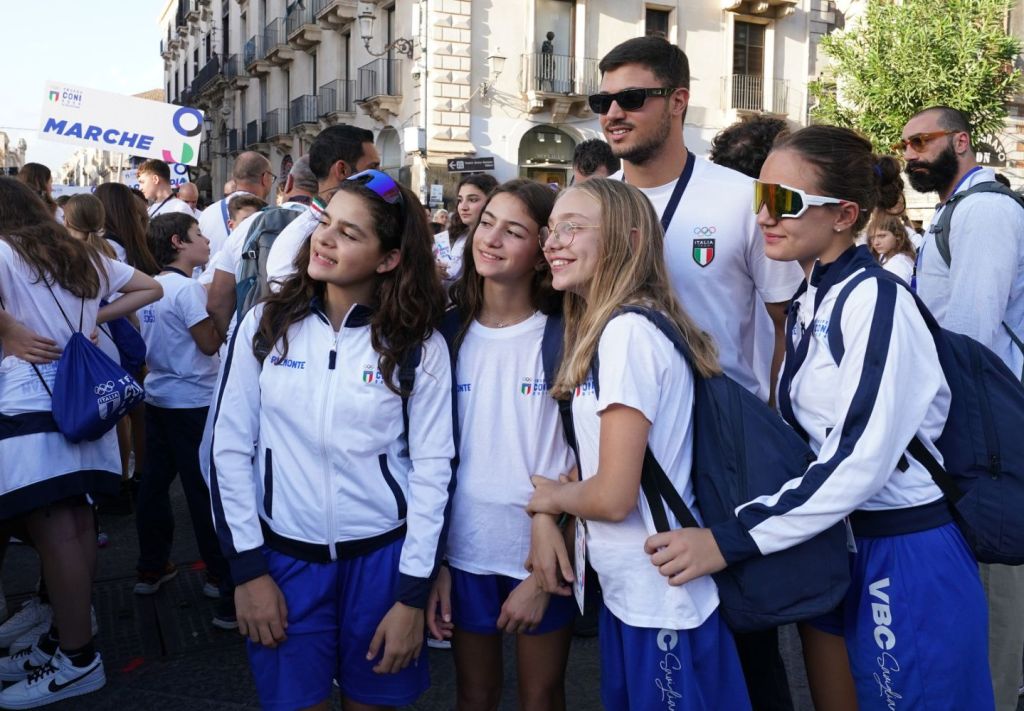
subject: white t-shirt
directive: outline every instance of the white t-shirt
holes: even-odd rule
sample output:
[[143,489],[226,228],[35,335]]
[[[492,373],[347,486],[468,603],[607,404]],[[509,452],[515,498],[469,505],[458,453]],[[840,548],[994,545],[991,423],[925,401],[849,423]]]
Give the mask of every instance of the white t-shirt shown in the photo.
[[[792,298],[803,279],[802,271],[796,262],[778,262],[765,257],[763,238],[753,210],[753,180],[738,172],[697,157],[691,178],[680,200],[666,235],[665,257],[673,287],[684,308],[700,327],[712,335],[718,347],[721,366],[726,373],[764,401],[768,401],[771,358],[774,348],[774,326],[763,304],[785,302]],[[650,200],[659,216],[663,213],[677,181],[665,185],[641,190]],[[621,170],[612,177],[622,179]]]
[[[94,299],[80,299],[58,285],[51,286],[53,294],[5,240],[0,240],[0,294],[6,309],[23,325],[41,336],[54,340],[61,349],[65,347],[73,332],[78,330],[81,318],[81,331],[87,336],[95,330],[100,301],[117,292],[132,279],[135,270],[130,266],[101,256],[106,274],[100,281],[99,296]],[[13,356],[7,356],[0,365],[0,411],[6,414],[51,410],[51,400],[30,364]],[[56,368],[56,362],[38,367],[52,388]],[[69,319],[74,328],[68,325]]]
[[188,204],[176,197],[172,196],[165,200],[160,200],[153,203],[147,208],[147,213],[151,219],[160,215],[172,213],[182,213],[194,218],[194,213]]
[[461,437],[458,482],[453,499],[447,558],[453,567],[476,574],[498,574],[523,580],[528,574],[523,565],[529,553],[531,524],[525,509],[534,490],[529,477],[535,474],[556,478],[574,467],[573,456],[565,441],[556,401],[549,397],[541,353],[541,345],[547,317],[539,312],[524,322],[504,328],[488,328],[474,321],[461,345],[456,368],[458,412]]
[[206,291],[198,282],[181,274],[170,272],[155,277],[164,289],[164,297],[140,310],[142,334],[147,346],[146,360],[149,371],[145,380],[146,402],[163,408],[191,408],[206,407],[211,404],[219,363],[217,356],[208,356],[199,351],[189,329],[209,317],[206,308]]
[[913,275],[915,262],[913,258],[904,253],[899,253],[880,262],[884,269],[893,273],[908,284],[910,284]]
[[[258,211],[245,219],[231,233],[218,254],[218,258],[211,268],[229,273],[237,277],[241,263],[243,249],[251,228],[262,211]],[[308,213],[308,205],[304,203],[286,201],[278,207],[301,213]],[[279,239],[284,230],[282,230],[275,242]]]
[[261,213],[257,212],[247,217],[233,229],[216,254],[212,256],[204,272],[204,276],[208,274],[209,278],[200,281],[212,281],[214,271],[224,271],[235,276],[246,237],[256,218]]
[[451,244],[450,251],[450,258],[447,270],[448,274],[447,279],[449,283],[453,282],[461,276],[463,269],[463,263],[465,252],[466,244],[469,232],[467,231],[461,236],[457,238],[455,242]]
[[[0,240],[0,296],[7,311],[23,325],[40,335],[54,340],[62,350],[81,321],[81,331],[88,336],[95,329],[100,300],[122,289],[132,279],[134,268],[102,256],[105,275],[100,277],[100,288],[97,297],[83,300],[57,285],[52,286],[53,294],[5,240]],[[60,432],[45,432],[0,439],[0,496],[67,474],[85,471],[106,472],[116,479],[121,470],[116,431],[111,429],[99,439],[73,444]],[[7,415],[52,411],[52,399],[40,379],[40,375],[49,388],[53,388],[57,367],[56,361],[38,366],[39,376],[30,364],[14,356],[7,356],[0,363],[0,413]],[[61,312],[61,307],[75,327],[70,327]]]
[[248,191],[236,191],[228,196],[209,205],[202,211],[198,219],[201,234],[210,241],[211,255],[211,261],[223,245],[229,234],[227,223],[229,216],[227,212],[227,205],[231,198],[241,195],[250,195]]
[[[699,522],[691,483],[692,443],[693,374],[669,340],[646,317],[626,313],[609,321],[598,343],[600,399],[590,379],[577,389],[573,402],[573,417],[581,461],[581,475],[584,480],[598,472],[601,413],[612,404],[621,404],[640,411],[652,424],[647,441],[653,454]],[[645,540],[656,532],[645,497],[639,492],[636,507],[622,523],[587,521],[587,555],[600,578],[604,602],[618,619],[634,627],[678,629],[693,629],[703,623],[718,605],[717,589],[711,577],[705,576],[681,586],[670,586],[644,551]],[[666,513],[673,529],[680,526],[666,507]]]
[[312,234],[319,222],[323,208],[314,200],[307,210],[283,229],[276,238],[267,258],[266,266],[268,279],[272,290],[277,291],[274,282],[282,282],[294,273],[294,261],[299,251]]

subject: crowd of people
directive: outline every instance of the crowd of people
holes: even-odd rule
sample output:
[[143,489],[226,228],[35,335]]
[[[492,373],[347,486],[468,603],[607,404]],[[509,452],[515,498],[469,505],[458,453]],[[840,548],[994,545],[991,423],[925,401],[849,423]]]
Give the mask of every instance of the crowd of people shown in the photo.
[[[197,213],[195,188],[172,191],[167,164],[150,159],[139,167],[140,195],[113,183],[56,206],[42,165],[0,180],[0,510],[4,541],[15,535],[38,551],[42,571],[38,594],[1,626],[0,708],[32,708],[97,690],[106,682],[90,595],[96,560],[96,512],[135,510],[139,544],[137,595],[154,595],[173,577],[171,483],[179,476],[207,577],[203,593],[219,601],[211,624],[243,634],[261,705],[275,709],[326,709],[337,687],[348,709],[392,708],[413,703],[430,684],[425,642],[452,649],[458,710],[497,709],[501,701],[503,634],[514,635],[520,708],[566,709],[565,677],[575,619],[598,601],[602,702],[607,709],[793,709],[776,629],[734,633],[723,618],[713,574],[751,558],[785,550],[845,521],[851,581],[839,608],[798,625],[815,708],[1015,709],[1024,643],[1024,573],[1017,567],[978,564],[925,465],[906,450],[915,436],[933,456],[949,412],[950,389],[912,288],[944,327],[974,337],[1024,375],[1024,209],[1003,194],[971,194],[949,219],[948,256],[919,235],[904,213],[902,172],[918,191],[938,193],[940,216],[949,198],[996,175],[975,163],[968,117],[946,106],[921,107],[903,129],[897,157],[875,155],[868,140],[848,129],[818,125],[796,130],[772,117],[745,120],[716,137],[709,160],[696,157],[683,141],[690,72],[682,50],[657,36],[623,42],[600,60],[601,90],[588,99],[607,139],[579,145],[572,185],[560,192],[531,180],[468,175],[459,183],[455,210],[431,215],[412,192],[381,171],[372,132],[345,124],[323,129],[271,198],[276,177],[260,153],[241,153],[224,197]],[[725,373],[803,435],[814,454],[801,477],[739,507],[729,527],[689,528],[641,490],[641,474],[653,460],[698,522],[702,506],[693,486],[695,382]],[[96,440],[71,442],[55,424],[51,397],[65,345],[77,330],[145,386],[145,403]],[[145,362],[131,364],[113,322],[126,318],[145,343]],[[829,319],[844,285],[884,268],[900,279],[865,278],[847,295],[841,318]],[[838,363],[829,347],[829,331],[842,328],[846,353]]]

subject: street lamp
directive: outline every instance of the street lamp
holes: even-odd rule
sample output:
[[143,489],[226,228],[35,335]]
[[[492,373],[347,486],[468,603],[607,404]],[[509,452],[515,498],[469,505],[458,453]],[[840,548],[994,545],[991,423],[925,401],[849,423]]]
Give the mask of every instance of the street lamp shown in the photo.
[[497,80],[503,71],[506,59],[506,57],[499,54],[495,54],[487,57],[487,62],[490,69],[490,73],[488,77],[481,81],[479,88],[480,95],[484,97],[488,96]]
[[358,19],[361,38],[368,53],[373,56],[379,57],[389,53],[392,49],[412,60],[414,43],[414,39],[399,38],[392,41],[379,52],[375,52],[370,49],[370,42],[373,37],[373,28],[375,19],[374,4],[360,1],[358,8]]

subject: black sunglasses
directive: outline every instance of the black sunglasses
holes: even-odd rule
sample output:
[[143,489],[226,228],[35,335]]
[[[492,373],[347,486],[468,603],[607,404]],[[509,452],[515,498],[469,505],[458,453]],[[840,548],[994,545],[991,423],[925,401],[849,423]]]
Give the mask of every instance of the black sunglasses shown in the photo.
[[588,98],[589,106],[594,113],[604,115],[610,110],[612,102],[616,102],[623,111],[634,111],[640,109],[649,97],[658,97],[669,96],[675,91],[677,87],[656,87],[652,88],[631,88],[613,94],[605,93],[592,94]]

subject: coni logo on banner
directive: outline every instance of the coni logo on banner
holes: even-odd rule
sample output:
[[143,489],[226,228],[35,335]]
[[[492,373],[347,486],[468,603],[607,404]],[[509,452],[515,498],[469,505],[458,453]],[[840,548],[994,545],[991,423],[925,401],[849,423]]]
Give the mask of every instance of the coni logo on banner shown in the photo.
[[[175,113],[172,119],[172,125],[176,132],[187,138],[197,135],[202,131],[203,123],[202,113],[196,109],[188,107],[181,107]],[[194,157],[194,150],[188,142],[182,142],[181,157],[176,159],[169,149],[162,149],[163,159],[169,163],[187,163]]]

